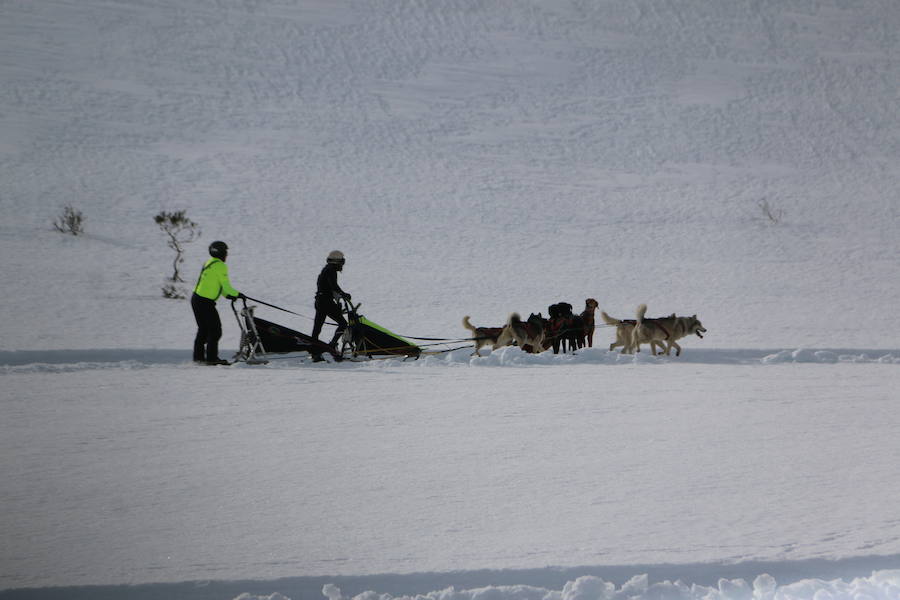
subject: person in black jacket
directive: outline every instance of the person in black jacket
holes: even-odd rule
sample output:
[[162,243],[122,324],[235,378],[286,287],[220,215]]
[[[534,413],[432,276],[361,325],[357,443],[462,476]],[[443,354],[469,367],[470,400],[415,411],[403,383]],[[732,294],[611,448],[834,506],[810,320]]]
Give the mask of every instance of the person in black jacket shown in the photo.
[[334,348],[346,329],[348,324],[343,315],[338,301],[343,298],[349,301],[352,296],[340,288],[337,281],[337,273],[341,271],[346,261],[342,252],[336,250],[329,253],[325,266],[320,273],[317,280],[317,289],[315,299],[315,313],[312,337],[318,340],[325,318],[329,317],[337,323],[337,328],[329,345]]

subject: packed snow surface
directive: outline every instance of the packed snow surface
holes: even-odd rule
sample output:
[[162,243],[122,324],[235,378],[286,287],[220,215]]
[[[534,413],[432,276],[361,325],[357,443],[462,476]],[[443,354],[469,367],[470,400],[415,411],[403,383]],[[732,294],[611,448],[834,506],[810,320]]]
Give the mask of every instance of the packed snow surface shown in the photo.
[[[626,1],[538,0],[3,0],[0,4],[0,261],[5,303],[0,324],[0,598],[210,598],[335,600],[900,599],[900,436],[900,342],[900,234],[900,11],[894,0],[630,0]],[[161,297],[175,256],[152,218],[163,211],[185,210],[203,232],[179,265],[188,294],[213,239],[228,242],[231,281],[239,291],[292,313],[257,304],[260,317],[309,333],[316,277],[331,249],[348,256],[340,281],[369,318],[404,336],[439,338],[421,359],[312,364],[305,356],[276,357],[261,366],[199,367],[189,361],[195,324],[187,301]],[[642,302],[652,315],[698,315],[708,332],[682,340],[682,356],[623,355],[609,349],[615,330],[598,322],[593,347],[560,356],[504,347],[474,358],[461,319],[492,327],[564,300],[580,311],[589,297],[614,318],[632,318]],[[68,204],[84,214],[84,235],[68,236],[50,226]],[[240,333],[229,303],[221,301],[223,357],[233,354]]]

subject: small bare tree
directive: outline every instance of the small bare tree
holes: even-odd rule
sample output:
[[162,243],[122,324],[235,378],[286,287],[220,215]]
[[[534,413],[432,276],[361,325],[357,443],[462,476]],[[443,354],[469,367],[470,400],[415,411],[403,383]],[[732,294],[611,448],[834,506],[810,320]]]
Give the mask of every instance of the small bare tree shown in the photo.
[[173,263],[173,275],[167,280],[171,282],[163,286],[163,295],[168,298],[185,298],[184,293],[176,283],[185,281],[180,276],[179,265],[183,263],[184,245],[194,241],[202,235],[198,225],[186,216],[186,210],[171,212],[162,211],[155,216],[154,220],[161,230],[168,236],[167,244],[176,254]]
[[75,236],[84,233],[84,217],[81,211],[74,209],[72,206],[68,205],[64,207],[62,214],[53,221],[53,225],[55,229],[63,233],[69,233]]
[[763,198],[758,204],[764,215],[770,223],[776,224],[780,222],[784,216],[785,210],[771,206],[767,199]]

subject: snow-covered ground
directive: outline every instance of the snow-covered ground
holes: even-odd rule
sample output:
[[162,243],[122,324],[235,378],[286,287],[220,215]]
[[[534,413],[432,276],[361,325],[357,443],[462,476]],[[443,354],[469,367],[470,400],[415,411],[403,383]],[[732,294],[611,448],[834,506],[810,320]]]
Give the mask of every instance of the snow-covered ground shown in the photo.
[[[423,594],[430,600],[595,600],[610,598],[900,598],[900,442],[898,436],[900,249],[900,11],[892,0],[489,1],[9,0],[0,3],[0,268],[4,292],[0,346],[0,598],[346,598],[368,591],[390,598]],[[511,311],[545,313],[549,304],[593,297],[613,316],[629,318],[643,301],[653,314],[697,314],[709,330],[704,339],[689,338],[681,357],[622,356],[606,350],[614,332],[598,327],[594,348],[563,357],[504,349],[476,359],[465,348],[420,359],[313,365],[293,357],[254,367],[201,368],[188,364],[194,324],[188,304],[160,296],[173,257],[152,216],[181,208],[202,227],[202,238],[186,248],[185,279],[193,280],[212,239],[227,240],[232,281],[239,290],[302,315],[260,308],[260,316],[308,333],[316,274],[332,248],[349,257],[341,281],[373,320],[409,336],[464,338],[463,314],[479,325],[500,325]],[[86,234],[75,238],[53,231],[50,223],[68,203],[85,214]],[[226,350],[237,345],[238,328],[226,302],[220,302]]]

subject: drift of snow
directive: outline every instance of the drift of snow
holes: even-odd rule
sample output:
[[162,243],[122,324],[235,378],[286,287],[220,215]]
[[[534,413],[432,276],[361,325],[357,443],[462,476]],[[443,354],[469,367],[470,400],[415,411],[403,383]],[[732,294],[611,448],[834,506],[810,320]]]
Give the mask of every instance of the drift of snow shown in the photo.
[[[567,583],[561,591],[527,586],[505,586],[456,591],[452,588],[415,596],[415,600],[630,600],[657,599],[706,600],[736,600],[740,598],[751,600],[787,600],[795,598],[848,598],[895,599],[900,591],[900,571],[880,571],[867,578],[857,578],[847,582],[839,580],[829,581],[807,580],[780,587],[770,575],[760,575],[750,583],[740,579],[720,579],[716,586],[690,585],[680,581],[667,581],[651,584],[646,575],[635,576],[620,587],[596,577],[582,577]],[[352,600],[414,600],[411,596],[395,596],[368,592],[354,596]],[[330,600],[348,600],[335,585],[326,585],[322,593]],[[261,600],[284,600],[279,594],[258,599]],[[255,600],[253,596],[245,595],[236,600]]]

